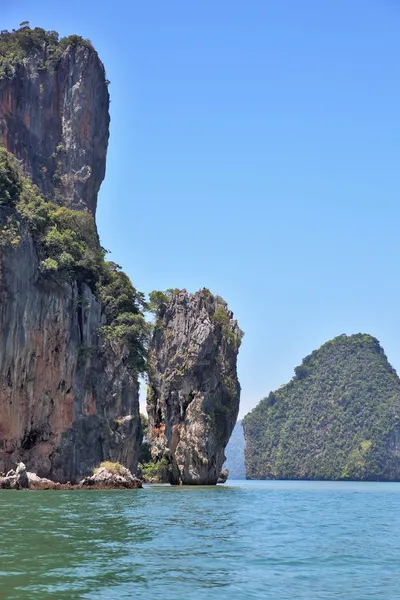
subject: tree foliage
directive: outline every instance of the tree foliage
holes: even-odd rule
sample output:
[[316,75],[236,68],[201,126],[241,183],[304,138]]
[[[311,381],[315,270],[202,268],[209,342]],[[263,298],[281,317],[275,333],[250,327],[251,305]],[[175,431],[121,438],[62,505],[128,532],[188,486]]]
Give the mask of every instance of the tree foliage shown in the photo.
[[163,458],[159,460],[152,460],[148,462],[144,463],[139,463],[138,468],[138,474],[145,482],[158,483],[165,483],[169,482],[170,478],[170,474],[171,468],[170,464],[166,458]]
[[41,67],[46,68],[54,66],[58,61],[67,47],[79,45],[89,47],[93,50],[93,47],[90,41],[76,35],[60,38],[57,32],[53,31],[46,31],[45,29],[37,27],[32,29],[27,21],[23,21],[18,29],[13,29],[12,31],[4,30],[0,32],[0,79],[4,77],[12,77],[15,70],[15,65],[22,63],[27,59],[34,56],[39,56],[42,61]]
[[149,297],[148,310],[153,313],[157,316],[161,316],[172,299],[180,290],[177,288],[169,288],[165,292],[156,290],[150,292]]
[[246,440],[246,473],[248,478],[309,479],[400,480],[400,459],[396,448],[400,433],[400,380],[388,361],[378,341],[369,335],[360,334],[351,336],[342,335],[325,344],[303,360],[302,365],[296,368],[294,379],[265,398],[244,418],[244,428]]
[[14,205],[17,201],[21,192],[22,186],[19,170],[18,163],[14,156],[0,147],[0,206],[5,207]]
[[212,319],[216,325],[220,328],[223,338],[227,344],[232,346],[237,349],[240,347],[243,334],[239,329],[236,333],[231,329],[230,322],[230,317],[225,306],[221,304],[217,304],[215,312]]

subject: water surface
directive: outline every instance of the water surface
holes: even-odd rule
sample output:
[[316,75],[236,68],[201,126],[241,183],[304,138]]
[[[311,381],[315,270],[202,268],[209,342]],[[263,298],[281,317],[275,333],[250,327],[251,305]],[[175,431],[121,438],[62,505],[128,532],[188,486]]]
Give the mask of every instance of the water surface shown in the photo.
[[136,491],[0,492],[0,600],[127,599],[199,600],[206,599],[312,600],[327,599],[360,600],[398,600],[400,584],[400,484],[366,483],[278,482],[233,482],[229,485],[206,488],[149,487]]

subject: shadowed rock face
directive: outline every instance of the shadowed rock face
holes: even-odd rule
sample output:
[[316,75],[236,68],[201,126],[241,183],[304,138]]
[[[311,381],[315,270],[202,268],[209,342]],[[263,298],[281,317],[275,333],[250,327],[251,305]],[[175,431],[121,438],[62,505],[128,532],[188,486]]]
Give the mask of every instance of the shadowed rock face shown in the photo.
[[12,77],[0,79],[0,142],[21,161],[26,172],[47,197],[71,208],[86,209],[95,215],[97,202],[97,195],[105,174],[106,156],[109,133],[109,97],[104,68],[95,51],[88,46],[68,46],[56,65],[45,67],[46,61],[45,50],[32,56],[16,66]]
[[236,363],[242,333],[227,306],[221,298],[212,296],[208,290],[203,290],[191,295],[184,290],[174,295],[169,306],[161,307],[149,355],[149,389],[147,403],[149,419],[149,433],[153,457],[167,460],[170,465],[170,482],[174,484],[216,484],[225,459],[224,450],[236,422],[239,408],[240,386],[237,378]]

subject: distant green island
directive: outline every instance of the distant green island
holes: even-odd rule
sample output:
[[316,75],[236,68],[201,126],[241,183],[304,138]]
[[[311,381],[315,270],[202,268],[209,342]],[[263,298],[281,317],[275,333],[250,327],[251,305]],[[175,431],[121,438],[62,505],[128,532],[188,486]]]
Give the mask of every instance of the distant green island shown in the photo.
[[400,379],[388,361],[378,341],[369,334],[341,335],[323,345],[304,359],[295,370],[295,375],[291,381],[266,397],[244,418],[246,473],[248,479],[286,479],[400,481]]

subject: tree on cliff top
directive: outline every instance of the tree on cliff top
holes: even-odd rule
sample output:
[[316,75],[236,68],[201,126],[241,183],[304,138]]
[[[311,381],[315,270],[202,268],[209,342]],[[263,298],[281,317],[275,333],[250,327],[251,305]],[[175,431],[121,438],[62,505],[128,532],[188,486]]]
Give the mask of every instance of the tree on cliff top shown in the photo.
[[275,478],[292,479],[400,480],[400,459],[396,450],[400,432],[400,380],[388,361],[378,341],[369,335],[360,334],[350,336],[342,335],[328,342],[305,358],[300,366],[295,369],[295,376],[288,384],[269,394],[243,419],[246,442],[246,476],[255,479]]
[[39,55],[43,58],[43,63],[41,66],[45,68],[56,64],[64,51],[69,46],[82,45],[94,49],[90,41],[77,35],[68,36],[60,39],[58,33],[54,31],[46,31],[45,29],[37,27],[32,29],[27,21],[21,23],[20,28],[12,31],[4,30],[0,31],[0,79],[4,77],[9,77],[13,75],[15,65],[32,56]]

